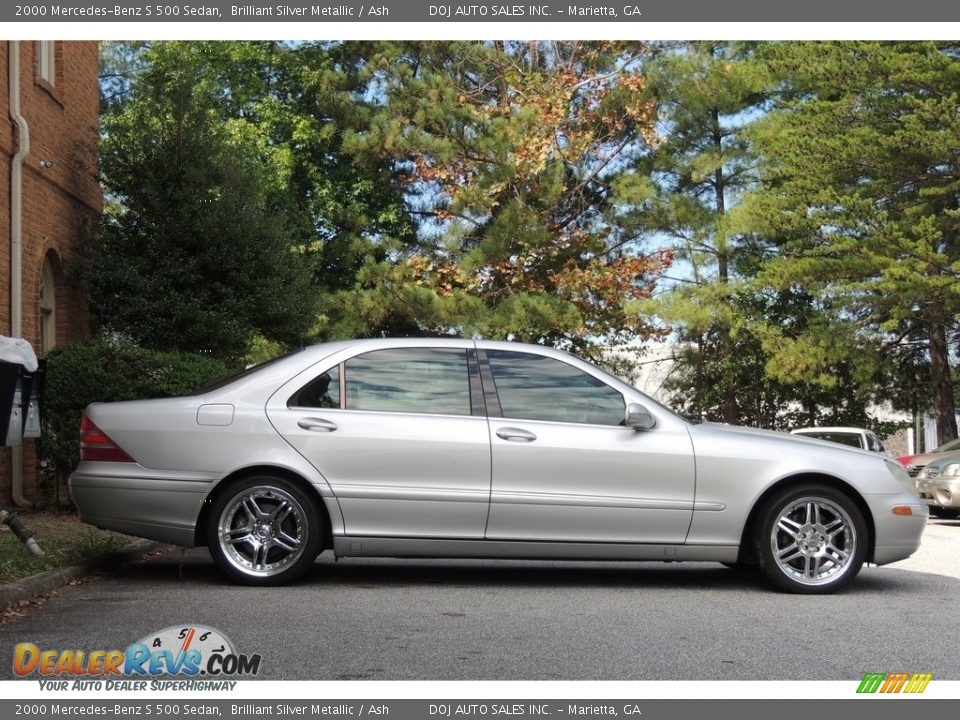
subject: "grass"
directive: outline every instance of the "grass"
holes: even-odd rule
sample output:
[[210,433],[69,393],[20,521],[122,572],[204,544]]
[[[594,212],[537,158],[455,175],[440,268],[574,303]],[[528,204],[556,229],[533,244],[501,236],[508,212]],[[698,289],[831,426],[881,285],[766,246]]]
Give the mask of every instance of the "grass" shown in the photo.
[[70,565],[128,545],[135,539],[119,533],[96,529],[80,522],[76,514],[69,512],[48,512],[25,511],[17,513],[24,525],[34,533],[34,537],[45,553],[44,557],[38,558],[33,556],[5,525],[0,524],[0,584],[8,583],[38,573]]

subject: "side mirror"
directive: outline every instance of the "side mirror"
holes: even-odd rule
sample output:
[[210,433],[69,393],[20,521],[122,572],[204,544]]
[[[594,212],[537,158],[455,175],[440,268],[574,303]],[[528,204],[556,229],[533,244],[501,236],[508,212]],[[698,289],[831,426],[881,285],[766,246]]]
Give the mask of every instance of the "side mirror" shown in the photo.
[[637,403],[631,403],[626,407],[625,418],[625,426],[640,430],[649,430],[655,427],[657,421],[645,406]]

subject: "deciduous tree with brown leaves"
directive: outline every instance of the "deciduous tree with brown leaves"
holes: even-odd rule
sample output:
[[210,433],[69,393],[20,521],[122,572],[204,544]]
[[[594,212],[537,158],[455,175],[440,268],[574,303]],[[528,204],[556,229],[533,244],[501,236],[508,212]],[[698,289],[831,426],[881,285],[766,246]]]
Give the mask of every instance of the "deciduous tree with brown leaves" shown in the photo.
[[646,93],[640,62],[648,50],[643,45],[627,43],[586,43],[425,42],[384,44],[367,62],[371,94],[383,101],[370,133],[353,141],[377,145],[396,158],[418,226],[417,242],[395,243],[384,261],[366,263],[354,287],[335,296],[330,318],[343,318],[330,329],[338,335],[362,335],[372,329],[475,333],[489,337],[551,343],[596,356],[599,345],[619,343],[658,333],[630,303],[650,295],[660,272],[672,261],[669,252],[644,253],[618,222],[619,210],[633,199],[617,194],[610,180],[636,155],[655,142],[655,107]]

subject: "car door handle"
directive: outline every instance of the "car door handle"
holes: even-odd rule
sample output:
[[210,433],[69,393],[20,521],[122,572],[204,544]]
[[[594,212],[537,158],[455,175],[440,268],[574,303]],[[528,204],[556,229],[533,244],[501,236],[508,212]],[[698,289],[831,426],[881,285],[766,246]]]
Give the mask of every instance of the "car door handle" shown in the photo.
[[534,442],[538,437],[533,433],[523,429],[511,427],[502,427],[495,432],[497,436],[504,440],[515,442]]
[[298,426],[304,430],[320,432],[332,432],[338,429],[338,426],[333,422],[325,419],[308,417],[298,421]]

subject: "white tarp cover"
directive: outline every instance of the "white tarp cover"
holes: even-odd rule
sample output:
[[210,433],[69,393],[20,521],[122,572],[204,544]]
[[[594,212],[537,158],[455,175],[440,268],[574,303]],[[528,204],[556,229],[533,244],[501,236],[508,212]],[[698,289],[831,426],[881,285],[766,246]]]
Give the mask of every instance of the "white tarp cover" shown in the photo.
[[0,335],[0,361],[23,365],[28,372],[32,372],[36,371],[38,364],[37,357],[30,343],[21,338],[12,338]]

